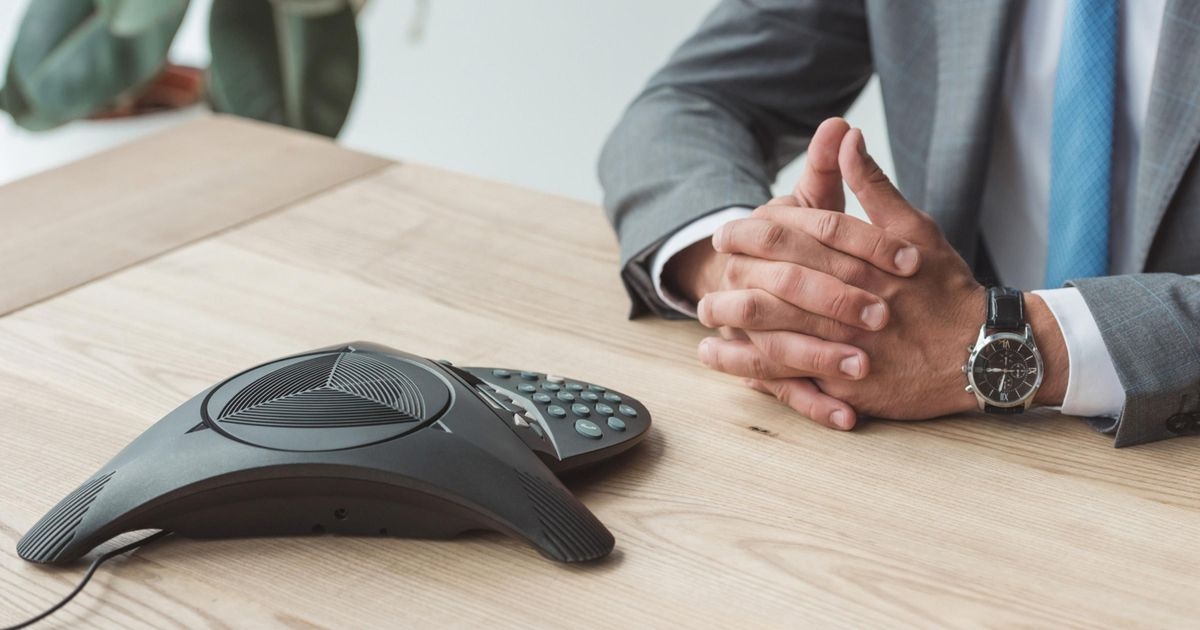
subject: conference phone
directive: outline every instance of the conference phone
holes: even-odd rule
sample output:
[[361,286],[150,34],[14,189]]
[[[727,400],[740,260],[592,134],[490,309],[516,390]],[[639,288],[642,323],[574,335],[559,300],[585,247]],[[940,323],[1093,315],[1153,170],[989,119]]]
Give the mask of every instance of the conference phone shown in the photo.
[[498,530],[528,542],[546,557],[562,562],[590,561],[608,555],[615,543],[610,531],[557,479],[559,473],[615,456],[643,440],[652,421],[646,407],[627,394],[595,384],[539,372],[489,367],[458,367],[369,342],[354,342],[289,356],[251,367],[204,390],[153,425],[49,511],[18,543],[18,555],[32,563],[71,563],[116,534],[154,528],[193,538],[272,536],[328,533],[345,535],[449,538],[470,530]]

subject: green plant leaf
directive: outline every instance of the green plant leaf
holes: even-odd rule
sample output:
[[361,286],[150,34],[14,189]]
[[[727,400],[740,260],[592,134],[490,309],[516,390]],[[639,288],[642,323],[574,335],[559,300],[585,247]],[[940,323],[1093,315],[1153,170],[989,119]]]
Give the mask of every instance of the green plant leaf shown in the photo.
[[208,83],[210,101],[216,110],[336,137],[346,119],[356,90],[359,67],[359,41],[354,12],[350,5],[340,0],[335,8],[326,0],[271,2],[267,0],[214,0],[210,17],[209,32],[212,55]]
[[136,89],[156,75],[164,64],[169,47],[186,11],[187,0],[157,0],[151,19],[133,17],[134,5],[144,6],[147,0],[33,0],[29,5],[17,35],[6,73],[6,84],[2,94],[3,106],[20,126],[33,130],[49,129],[92,114],[111,105],[121,96]]
[[129,37],[153,28],[155,24],[173,19],[177,14],[181,17],[188,4],[188,0],[95,0],[102,16],[113,34],[120,37]]

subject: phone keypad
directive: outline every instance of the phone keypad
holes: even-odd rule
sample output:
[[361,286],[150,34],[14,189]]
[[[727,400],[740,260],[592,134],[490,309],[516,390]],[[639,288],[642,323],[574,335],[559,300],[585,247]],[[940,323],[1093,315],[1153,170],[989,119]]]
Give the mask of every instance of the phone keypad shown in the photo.
[[[601,386],[568,380],[560,376],[539,374],[534,372],[494,369],[484,372],[497,379],[516,381],[505,388],[518,391],[525,397],[525,405],[532,405],[534,415],[529,415],[528,428],[544,440],[547,428],[553,433],[557,426],[570,426],[573,433],[589,441],[603,440],[608,433],[610,439],[617,439],[618,435],[629,431],[629,422],[638,418],[638,409],[624,400],[620,395]],[[543,419],[541,425],[535,416],[539,408]],[[560,432],[558,439],[564,439]]]

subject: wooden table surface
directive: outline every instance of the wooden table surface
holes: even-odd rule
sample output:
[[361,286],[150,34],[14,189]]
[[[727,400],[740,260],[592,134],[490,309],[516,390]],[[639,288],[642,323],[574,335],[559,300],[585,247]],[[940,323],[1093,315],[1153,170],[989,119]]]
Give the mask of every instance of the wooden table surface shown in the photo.
[[46,627],[526,627],[1025,626],[1197,627],[1200,605],[1200,442],[1184,439],[1119,450],[1078,420],[1043,412],[1016,419],[973,416],[918,423],[871,422],[849,434],[822,429],[767,398],[697,364],[693,348],[705,331],[695,323],[627,319],[613,236],[596,206],[417,165],[390,163],[289,131],[214,117],[0,190],[0,428],[0,626],[27,617],[64,595],[81,575],[82,564],[55,570],[23,562],[15,553],[16,540],[48,509],[163,414],[213,382],[263,360],[324,345],[363,338],[461,365],[502,365],[560,373],[631,392],[651,409],[655,424],[645,442],[625,456],[567,481],[614,534],[618,545],[609,559],[586,567],[553,565],[523,543],[500,535],[477,535],[450,541],[325,537],[211,541],[171,538],[105,565],[80,597],[48,622]]

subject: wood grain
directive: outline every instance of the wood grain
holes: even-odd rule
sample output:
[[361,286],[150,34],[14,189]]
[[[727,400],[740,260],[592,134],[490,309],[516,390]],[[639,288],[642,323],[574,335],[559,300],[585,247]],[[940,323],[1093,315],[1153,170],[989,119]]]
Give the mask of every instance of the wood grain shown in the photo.
[[872,422],[849,434],[824,430],[733,380],[698,367],[693,350],[704,329],[692,323],[626,319],[613,238],[597,207],[407,163],[391,166],[222,233],[185,246],[0,319],[0,460],[5,462],[0,503],[0,623],[29,615],[67,591],[80,569],[48,570],[17,559],[15,541],[52,505],[159,417],[215,380],[275,356],[341,341],[366,338],[458,364],[502,365],[558,372],[637,394],[655,415],[652,433],[637,450],[567,481],[617,537],[617,551],[603,563],[579,568],[552,565],[523,544],[495,534],[446,541],[322,538],[209,541],[170,539],[113,563],[49,626],[158,627],[768,627],[1025,626],[1052,627],[1183,627],[1200,618],[1200,449],[1185,439],[1120,450],[1078,420],[1044,412],[1015,420],[973,416],[918,423]]
[[343,149],[322,137],[299,133],[280,133],[266,124],[216,115],[0,188],[0,315],[276,209],[389,164],[387,160]]

